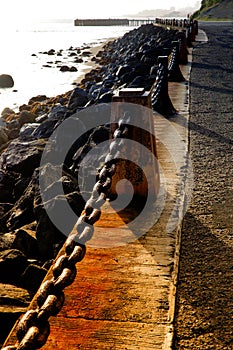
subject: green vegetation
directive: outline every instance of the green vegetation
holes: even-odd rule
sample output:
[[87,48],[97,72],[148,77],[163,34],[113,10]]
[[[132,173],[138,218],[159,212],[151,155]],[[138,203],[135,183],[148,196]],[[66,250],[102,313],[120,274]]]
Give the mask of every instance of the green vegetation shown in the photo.
[[217,4],[221,2],[220,0],[203,0],[201,5],[201,9],[206,9],[212,7],[212,6]]
[[201,6],[200,9],[195,12],[192,16],[193,20],[195,18],[199,18],[202,12],[206,12],[204,11],[208,10],[214,6],[221,2],[221,0],[202,0]]
[[192,19],[211,20],[229,20],[233,19],[233,0],[202,0],[201,6],[199,10],[194,13],[193,12]]

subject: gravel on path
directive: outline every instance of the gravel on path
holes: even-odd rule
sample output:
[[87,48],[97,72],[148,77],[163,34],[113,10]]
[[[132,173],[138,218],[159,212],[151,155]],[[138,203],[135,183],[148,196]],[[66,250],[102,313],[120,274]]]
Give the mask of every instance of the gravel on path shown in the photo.
[[194,187],[192,201],[183,223],[179,278],[175,327],[175,340],[174,349],[178,350],[217,349],[233,349],[233,113],[232,109],[233,103],[233,23],[200,23],[200,27],[205,31],[209,39],[208,43],[194,43],[193,58],[190,86],[190,150],[194,173]]

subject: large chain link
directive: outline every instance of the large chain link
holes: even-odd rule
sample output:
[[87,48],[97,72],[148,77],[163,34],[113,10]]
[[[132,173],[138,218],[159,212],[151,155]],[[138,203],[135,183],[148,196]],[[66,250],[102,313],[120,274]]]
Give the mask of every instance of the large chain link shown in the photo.
[[124,146],[124,140],[128,135],[130,121],[130,117],[125,113],[118,123],[118,128],[114,131],[113,139],[110,145],[110,150],[105,159],[104,165],[100,170],[98,174],[98,180],[94,186],[92,193],[89,199],[86,203],[83,213],[79,218],[76,225],[77,232],[69,235],[63,247],[64,253],[59,256],[52,267],[52,278],[48,279],[42,283],[35,297],[37,306],[35,309],[30,309],[24,314],[16,327],[16,333],[18,341],[14,346],[6,346],[1,350],[33,350],[41,348],[46,342],[50,333],[50,326],[48,320],[50,316],[56,316],[60,311],[64,303],[65,296],[63,290],[68,286],[72,284],[76,276],[76,263],[81,262],[85,255],[86,251],[85,243],[92,238],[94,231],[93,225],[98,221],[101,215],[101,207],[105,202],[108,196],[108,192],[112,183],[112,178],[116,171],[116,163],[121,151]]

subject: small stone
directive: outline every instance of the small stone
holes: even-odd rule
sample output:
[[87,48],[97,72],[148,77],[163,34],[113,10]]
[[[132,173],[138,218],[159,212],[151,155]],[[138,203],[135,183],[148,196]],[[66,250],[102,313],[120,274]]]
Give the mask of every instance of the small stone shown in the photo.
[[69,71],[69,67],[65,65],[61,66],[60,70],[61,72],[65,72]]
[[73,66],[71,67],[70,67],[69,71],[72,72],[76,72],[77,70],[77,68]]

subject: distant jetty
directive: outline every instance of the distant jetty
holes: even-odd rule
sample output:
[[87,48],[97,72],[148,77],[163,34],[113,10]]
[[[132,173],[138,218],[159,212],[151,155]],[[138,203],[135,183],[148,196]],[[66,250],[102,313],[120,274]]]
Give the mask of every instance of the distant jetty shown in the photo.
[[155,19],[141,19],[143,18],[137,19],[129,19],[123,18],[125,19],[113,18],[114,19],[108,18],[110,19],[75,19],[74,21],[74,25],[77,26],[136,26],[144,24],[147,24],[155,22]]
[[129,24],[129,20],[127,19],[76,19],[74,22],[75,26],[112,26],[117,25],[128,26]]

